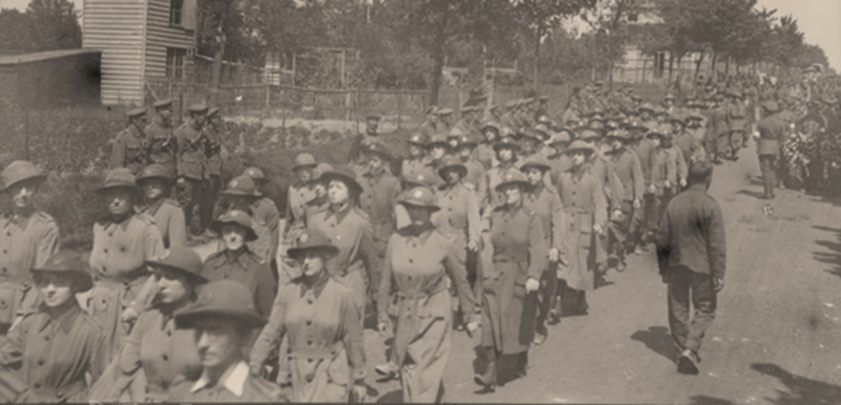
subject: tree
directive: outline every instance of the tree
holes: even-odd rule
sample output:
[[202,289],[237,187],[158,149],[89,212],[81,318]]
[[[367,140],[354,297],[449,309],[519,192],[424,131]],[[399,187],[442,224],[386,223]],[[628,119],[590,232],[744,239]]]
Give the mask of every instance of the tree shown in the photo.
[[58,49],[66,49],[81,48],[82,38],[81,28],[77,19],[77,14],[73,3],[68,0],[31,0],[26,10],[31,26],[32,41],[36,44],[36,51],[44,51]]
[[0,49],[18,51],[24,53],[33,51],[38,48],[32,38],[30,27],[32,26],[29,16],[15,9],[4,9],[0,10]]

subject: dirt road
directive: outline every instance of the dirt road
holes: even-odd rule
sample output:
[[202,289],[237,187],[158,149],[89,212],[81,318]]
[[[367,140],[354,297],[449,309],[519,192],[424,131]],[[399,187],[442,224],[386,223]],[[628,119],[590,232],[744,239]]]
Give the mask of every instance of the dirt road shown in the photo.
[[[658,275],[653,250],[631,258],[625,273],[608,273],[610,284],[589,294],[590,312],[588,316],[564,318],[561,324],[551,327],[549,341],[531,349],[528,376],[499,387],[494,394],[479,395],[473,380],[474,348],[479,341],[456,331],[445,380],[447,402],[552,403],[676,403],[702,405],[751,404],[841,404],[841,338],[841,207],[798,191],[779,190],[770,216],[762,211],[767,202],[756,198],[762,192],[756,155],[752,146],[742,152],[740,160],[717,167],[710,193],[722,206],[726,223],[728,250],[726,286],[719,298],[718,314],[704,341],[700,376],[686,376],[675,373],[674,351],[668,330],[666,306],[666,288]],[[385,361],[382,339],[374,330],[365,330],[370,401],[395,402],[402,400],[398,381],[377,382],[373,367]]]
[[[750,149],[742,151],[741,160],[717,166],[710,192],[722,206],[727,226],[728,253],[726,286],[719,298],[718,316],[706,336],[701,352],[700,376],[682,376],[675,372],[673,345],[668,332],[665,285],[659,279],[653,250],[631,258],[625,273],[609,273],[608,278],[613,284],[596,290],[589,296],[590,312],[588,316],[564,318],[561,324],[551,328],[549,341],[530,350],[530,367],[527,377],[498,388],[495,394],[479,395],[472,379],[477,339],[470,340],[464,333],[455,333],[448,370],[445,375],[446,401],[459,402],[541,403],[686,403],[699,405],[750,404],[841,404],[841,224],[839,207],[797,191],[779,190],[772,215],[763,213],[764,201],[756,198],[762,191],[757,160],[752,143]],[[398,382],[376,383],[372,366],[384,362],[382,340],[373,330],[365,330],[370,392],[386,403],[401,399]]]

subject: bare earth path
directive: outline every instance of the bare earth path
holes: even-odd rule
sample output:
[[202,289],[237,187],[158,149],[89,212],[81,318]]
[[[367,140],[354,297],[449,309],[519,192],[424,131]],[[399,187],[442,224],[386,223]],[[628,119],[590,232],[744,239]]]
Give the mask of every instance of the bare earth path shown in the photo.
[[[590,311],[588,316],[563,318],[562,324],[552,327],[547,343],[531,348],[529,376],[498,388],[495,394],[481,395],[472,380],[477,338],[471,340],[464,333],[454,332],[453,347],[444,380],[447,402],[550,403],[678,403],[702,405],[749,404],[841,404],[841,238],[841,208],[818,197],[808,196],[799,191],[779,190],[772,215],[763,214],[764,201],[756,198],[762,191],[753,143],[738,162],[728,162],[716,168],[710,193],[723,206],[728,243],[728,269],[716,319],[707,334],[701,352],[700,376],[685,376],[675,373],[674,354],[667,326],[666,289],[657,272],[653,250],[631,258],[625,273],[608,273],[610,284],[589,295]],[[382,340],[374,330],[366,330],[369,392],[374,401],[393,402],[402,400],[397,381],[377,382],[373,367],[385,361]]]

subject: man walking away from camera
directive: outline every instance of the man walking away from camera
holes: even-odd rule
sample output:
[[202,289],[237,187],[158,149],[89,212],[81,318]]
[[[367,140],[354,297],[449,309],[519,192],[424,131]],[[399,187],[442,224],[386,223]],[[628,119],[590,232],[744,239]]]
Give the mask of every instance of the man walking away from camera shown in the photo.
[[[713,164],[707,161],[701,161],[694,164],[689,172],[689,186],[686,191],[676,196],[668,206],[659,226],[656,239],[659,267],[664,282],[668,284],[668,303],[671,334],[680,353],[677,371],[684,374],[698,374],[699,351],[705,331],[714,320],[718,293],[723,289],[726,264],[726,252],[724,222],[720,207],[716,201],[707,194],[712,178]],[[696,314],[690,317],[690,298]]]

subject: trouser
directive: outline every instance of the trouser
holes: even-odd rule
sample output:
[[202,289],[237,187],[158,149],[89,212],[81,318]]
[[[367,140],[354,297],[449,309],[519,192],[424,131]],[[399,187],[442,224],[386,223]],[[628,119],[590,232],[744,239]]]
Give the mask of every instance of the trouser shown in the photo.
[[[685,267],[677,267],[669,270],[667,277],[668,283],[668,299],[669,321],[672,338],[680,350],[690,349],[696,352],[700,349],[705,331],[712,323],[715,317],[717,295],[713,288],[712,278],[709,274],[696,273]],[[690,318],[690,303],[695,312]]]
[[777,156],[773,155],[759,155],[760,168],[762,173],[764,188],[765,197],[771,197],[774,193],[774,189],[777,183]]
[[[538,292],[538,310],[537,319],[535,323],[535,332],[545,336],[548,332],[546,328],[546,322],[553,305],[553,300],[557,293],[557,262],[550,262],[547,271],[543,272],[540,282],[540,288]],[[560,312],[555,315],[560,316]]]
[[617,209],[613,208],[611,211],[611,220],[608,226],[609,253],[610,257],[622,260],[624,259],[625,252],[630,242],[631,226],[634,210],[632,201],[624,200],[619,208],[621,214],[617,216],[615,213]]
[[657,230],[658,214],[658,199],[656,195],[652,193],[646,193],[644,196],[645,221],[646,227],[645,227],[648,231],[653,232]]
[[[207,180],[203,180],[188,178],[184,178],[184,182],[178,186],[178,201],[184,210],[185,221],[188,228],[193,234],[201,234],[204,230],[207,224],[203,222],[203,206],[210,203],[206,197],[207,189]],[[193,216],[196,209],[198,210],[198,227],[193,227]]]
[[744,140],[745,132],[737,130],[730,132],[729,137],[730,149],[733,156],[735,157],[745,141]]
[[643,197],[640,202],[640,209],[633,209],[630,222],[627,242],[630,249],[638,244],[642,235],[645,230],[645,213],[648,205]]
[[218,218],[222,213],[217,212],[216,202],[222,186],[221,175],[211,175],[206,183],[207,187],[206,193],[200,207],[201,217],[204,224],[209,225],[214,220]]
[[664,187],[661,195],[656,196],[655,200],[656,208],[656,215],[655,230],[659,227],[659,223],[665,213],[667,207],[671,200],[678,192],[677,185],[672,187]]

